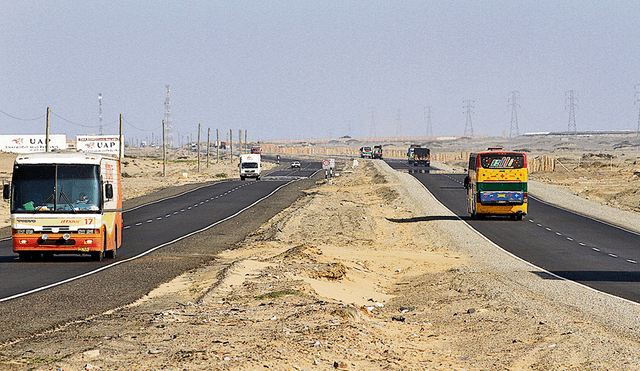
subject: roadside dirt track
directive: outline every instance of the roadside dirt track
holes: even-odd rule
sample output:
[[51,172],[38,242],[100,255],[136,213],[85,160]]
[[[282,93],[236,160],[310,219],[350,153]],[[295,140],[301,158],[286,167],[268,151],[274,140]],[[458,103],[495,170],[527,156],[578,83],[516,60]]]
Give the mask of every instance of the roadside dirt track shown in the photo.
[[599,323],[576,308],[558,304],[491,271],[473,265],[474,257],[455,252],[461,242],[433,223],[415,203],[414,196],[421,191],[419,186],[412,187],[384,168],[365,161],[355,170],[344,166],[331,184],[324,182],[253,233],[239,246],[220,255],[213,264],[187,273],[162,286],[134,304],[42,334],[0,347],[0,369],[30,370],[147,369],[186,370],[214,369],[243,370],[269,369],[284,370],[609,370],[640,369],[640,344],[636,338]]

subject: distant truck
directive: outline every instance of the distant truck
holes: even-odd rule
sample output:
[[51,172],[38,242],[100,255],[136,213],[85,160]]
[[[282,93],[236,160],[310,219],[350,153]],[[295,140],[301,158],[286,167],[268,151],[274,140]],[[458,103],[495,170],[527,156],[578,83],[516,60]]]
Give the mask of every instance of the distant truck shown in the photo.
[[416,147],[415,149],[414,147],[414,163],[413,161],[414,166],[422,165],[426,166],[430,166],[430,150],[427,148],[420,147]]
[[371,147],[369,146],[364,146],[360,148],[360,152],[361,158],[372,158],[373,156],[373,151]]
[[415,157],[415,148],[419,148],[421,146],[419,145],[411,145],[408,150],[407,154],[408,160],[408,164],[410,165],[414,165]]
[[86,254],[99,261],[106,257],[115,259],[117,250],[122,241],[122,191],[119,159],[112,155],[64,151],[60,152],[32,153],[17,156],[14,164],[11,184],[4,184],[3,190],[4,198],[10,200],[13,251],[19,255],[20,261],[28,261],[51,257],[55,254]]
[[239,167],[241,180],[245,180],[247,178],[256,178],[256,180],[260,180],[261,170],[261,154],[246,154],[242,155],[241,154]]
[[375,145],[373,149],[372,158],[377,159],[382,159],[383,157],[383,152],[382,145]]
[[261,156],[261,146],[253,146],[251,149],[251,154],[260,154]]

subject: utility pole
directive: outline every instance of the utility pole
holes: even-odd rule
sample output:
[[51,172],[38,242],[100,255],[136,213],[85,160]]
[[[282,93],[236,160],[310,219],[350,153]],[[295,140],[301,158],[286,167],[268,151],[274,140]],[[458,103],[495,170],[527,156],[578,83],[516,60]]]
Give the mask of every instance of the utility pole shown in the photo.
[[216,163],[219,163],[219,152],[220,142],[219,129],[216,129]]
[[209,168],[210,158],[210,128],[208,128],[207,139],[207,168]]
[[433,107],[429,106],[425,108],[426,128],[426,133],[427,137],[433,136],[432,129],[432,108]]
[[464,102],[466,106],[465,107],[466,122],[464,132],[464,136],[468,135],[473,136],[473,131],[471,115],[473,107],[472,103],[475,101],[471,100],[465,100]]
[[[119,116],[119,160],[122,161],[123,157],[124,150],[123,135],[123,116],[121,113]],[[122,172],[122,167],[121,170]]]
[[568,132],[577,132],[576,126],[575,109],[577,107],[577,103],[578,99],[577,99],[575,90],[568,90],[565,94],[569,96],[565,100],[569,102],[564,108],[569,107],[569,111]]
[[231,164],[233,164],[233,131],[234,130],[230,129],[229,134],[229,142],[230,160]]
[[171,112],[170,91],[170,85],[166,85],[166,96],[164,104],[165,106],[165,119],[167,131],[166,136],[167,134],[167,143],[170,148],[174,146],[173,136],[173,132],[171,116]]
[[239,145],[239,157],[243,154],[243,150],[242,133],[242,128],[241,130],[240,128],[238,137]]
[[375,108],[371,107],[371,117],[370,132],[369,134],[370,138],[374,138],[377,136],[375,128],[375,120],[374,109]]
[[162,124],[162,137],[163,143],[162,141],[163,155],[163,177],[166,177],[166,162],[167,164],[166,151],[165,133],[166,131],[165,122],[163,119]]
[[102,95],[100,92],[98,96],[99,106],[99,134],[102,135],[103,135],[103,120],[102,101]]
[[201,142],[201,125],[199,122],[198,126],[198,130],[197,141],[198,139],[197,148],[197,172],[200,173],[200,156],[201,150],[200,146]]
[[49,144],[50,132],[50,109],[51,108],[47,107],[46,120],[46,129],[45,148],[45,152],[49,152],[50,148]]
[[511,106],[512,110],[511,118],[510,133],[510,137],[519,136],[519,132],[517,115],[517,111],[516,109],[518,105],[517,101],[519,98],[519,91],[511,91],[510,94],[509,102]]
[[[634,105],[640,103],[640,84],[635,84],[634,87],[636,91],[633,96],[637,99],[634,101]],[[638,108],[639,109],[638,113],[637,136],[640,136],[640,104]]]
[[244,139],[245,147],[247,148],[247,152],[250,153],[250,149],[248,145],[248,138],[247,129],[245,129],[244,132]]

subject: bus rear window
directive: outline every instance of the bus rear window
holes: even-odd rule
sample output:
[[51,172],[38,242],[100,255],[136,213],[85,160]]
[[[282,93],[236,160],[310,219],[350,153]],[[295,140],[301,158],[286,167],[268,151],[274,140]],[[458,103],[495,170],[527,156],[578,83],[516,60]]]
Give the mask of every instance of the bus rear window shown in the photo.
[[519,169],[525,166],[525,159],[523,154],[513,153],[490,153],[486,154],[481,154],[480,157],[481,167],[489,169]]

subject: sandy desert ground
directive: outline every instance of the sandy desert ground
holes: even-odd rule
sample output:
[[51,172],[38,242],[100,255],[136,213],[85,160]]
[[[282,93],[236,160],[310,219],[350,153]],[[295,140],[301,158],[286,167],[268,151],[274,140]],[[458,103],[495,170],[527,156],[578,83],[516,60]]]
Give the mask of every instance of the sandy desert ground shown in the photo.
[[[0,370],[206,370],[254,370],[258,369],[299,370],[640,370],[640,343],[637,337],[610,327],[574,308],[561,305],[476,266],[475,257],[461,252],[458,245],[464,243],[451,236],[417,206],[409,177],[367,160],[354,169],[350,162],[339,161],[339,175],[330,183],[320,180],[317,187],[207,266],[186,273],[129,306],[0,346]],[[553,142],[543,144],[529,143],[530,157],[544,153],[557,156],[564,165],[562,171],[532,174],[532,178],[570,191],[582,197],[628,210],[637,210],[637,146],[626,150],[599,148],[590,141],[558,150]],[[141,177],[141,183],[124,184],[130,196],[153,191],[153,185],[163,186],[196,178],[195,174],[184,178],[180,173],[193,170],[193,163],[177,163],[171,183],[158,177],[158,161],[136,157],[125,168],[127,182]],[[233,166],[213,168],[196,180],[209,180],[221,173],[232,174]],[[462,151],[455,142],[439,150],[453,154]],[[448,165],[458,170],[464,169],[464,161],[452,159]],[[480,149],[488,144],[481,141],[472,144]],[[517,142],[509,143],[511,148],[524,148]]]

